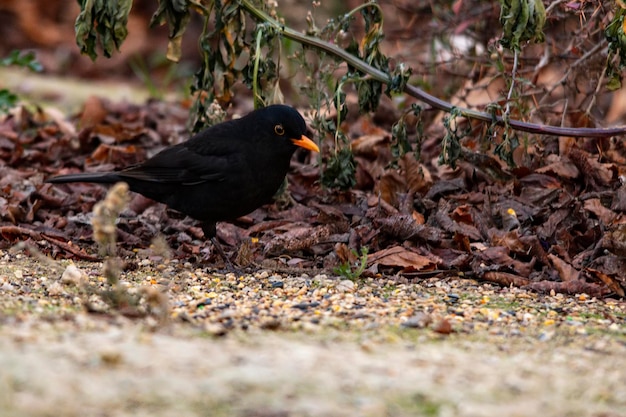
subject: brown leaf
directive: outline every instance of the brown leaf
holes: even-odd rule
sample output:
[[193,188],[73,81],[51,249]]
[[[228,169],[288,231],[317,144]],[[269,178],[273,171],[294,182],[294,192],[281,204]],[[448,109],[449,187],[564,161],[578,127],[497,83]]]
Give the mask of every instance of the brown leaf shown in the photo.
[[472,225],[474,222],[471,213],[471,205],[460,205],[454,209],[450,217],[454,220],[454,221]]
[[452,269],[453,268],[461,270],[465,270],[468,268],[473,255],[465,251],[461,251],[456,249],[446,248],[432,248],[431,253],[436,256],[442,260],[441,264],[448,268]]
[[570,214],[570,210],[566,208],[554,211],[549,217],[547,221],[542,224],[537,230],[537,234],[540,238],[545,239],[552,237],[561,224]]
[[545,281],[533,282],[524,287],[525,288],[540,292],[549,293],[553,291],[557,293],[574,294],[578,294],[585,293],[593,297],[599,298],[611,292],[606,286],[593,283],[588,283],[584,281],[576,280],[566,282],[552,281]]
[[382,199],[383,199],[394,207],[398,207],[398,195],[407,191],[407,187],[403,177],[395,171],[387,171],[382,177],[375,188],[375,192],[379,193]]
[[622,212],[626,212],[626,183],[618,189],[614,196],[613,201],[611,205],[611,209],[617,211]]
[[344,243],[337,243],[335,246],[335,252],[337,255],[339,263],[346,263],[352,265],[354,265],[358,259],[356,254]]
[[376,157],[381,149],[388,146],[390,136],[389,133],[383,130],[374,134],[364,135],[352,141],[350,145],[355,156],[364,156],[372,158]]
[[524,177],[519,181],[523,187],[536,187],[541,190],[546,189],[563,189],[563,184],[559,180],[551,176],[537,173],[538,174],[531,174]]
[[105,144],[101,144],[91,155],[87,163],[93,164],[94,162],[107,163],[114,161],[117,166],[129,166],[138,163],[143,158],[138,158],[137,153],[137,149],[134,145],[124,146],[114,146]]
[[555,269],[557,270],[562,281],[567,282],[572,281],[576,281],[580,280],[580,271],[577,270],[572,266],[558,257],[552,254],[548,254],[548,257],[552,263]]
[[569,157],[582,174],[586,184],[594,190],[598,188],[599,184],[609,184],[617,178],[617,167],[613,164],[604,164],[597,161],[597,158],[580,149],[573,147],[569,153]]
[[534,259],[529,262],[523,262],[515,259],[509,256],[507,248],[500,246],[496,247],[489,247],[484,250],[477,253],[480,258],[488,266],[492,265],[498,267],[499,270],[512,270],[524,277],[529,277],[534,267],[535,261]]
[[[373,123],[371,117],[363,116],[358,118],[355,122],[350,125],[350,133],[351,137],[360,137],[365,135],[380,136],[386,136],[390,139],[390,135],[388,131]],[[355,105],[357,100],[355,96]]]
[[375,219],[375,224],[385,233],[401,241],[418,239],[423,241],[437,243],[441,242],[442,234],[439,229],[421,224],[420,225],[412,215],[397,214],[392,216]]
[[615,164],[611,163],[602,163],[598,161],[597,157],[589,157],[589,165],[591,168],[591,174],[602,184],[610,184],[617,180],[618,172],[618,168]]
[[510,286],[521,287],[528,285],[532,282],[527,279],[514,274],[503,272],[489,271],[482,274],[481,278],[487,281],[508,287]]
[[462,163],[471,175],[476,175],[480,173],[491,180],[502,182],[512,179],[512,175],[503,169],[503,165],[502,161],[482,152],[461,151],[464,162]]
[[453,193],[457,193],[465,188],[465,181],[461,178],[455,178],[455,179],[444,181],[436,181],[433,185],[428,191],[425,197],[426,198],[431,200],[435,200],[442,195]]
[[460,234],[474,240],[481,240],[482,237],[478,229],[474,226],[463,223],[457,223],[451,218],[447,212],[450,204],[441,199],[435,218],[441,227],[448,232]]
[[584,209],[592,213],[597,216],[600,221],[605,225],[611,224],[617,218],[617,214],[611,210],[603,206],[602,201],[598,198],[593,198],[584,201]]
[[377,184],[378,180],[384,173],[384,167],[379,164],[375,161],[371,161],[361,157],[355,157],[356,167],[356,171],[355,175],[356,181],[355,189],[363,190],[372,189]]
[[526,252],[526,253],[537,258],[542,265],[549,265],[549,260],[547,254],[542,245],[538,237],[534,235],[524,236],[520,237],[521,242],[529,249]]
[[411,192],[423,194],[429,190],[433,183],[432,175],[425,165],[419,163],[415,158],[414,153],[406,153],[400,161],[400,165],[404,172],[404,174],[408,188]]
[[605,284],[609,289],[619,296],[622,297],[626,296],[624,289],[616,279],[598,270],[590,268],[585,269],[593,276],[594,276],[599,280]]
[[572,179],[576,178],[580,175],[580,171],[577,169],[576,165],[569,160],[556,157],[560,159],[550,164],[539,168],[534,171],[542,174],[552,174],[565,179]]
[[621,224],[612,225],[602,237],[598,245],[599,248],[605,249],[616,255],[623,257],[626,257],[626,223],[619,223]]
[[368,255],[368,266],[376,263],[387,266],[406,268],[410,268],[416,270],[432,269],[438,264],[428,257],[420,255],[401,246],[394,246]]
[[299,225],[293,227],[285,233],[273,237],[270,241],[265,244],[264,253],[270,253],[279,254],[308,249],[317,244],[327,239],[331,234],[331,230],[332,226],[326,225],[315,227],[303,226]]
[[90,128],[97,125],[101,124],[105,119],[108,113],[108,111],[105,107],[101,99],[94,96],[90,96],[85,102],[81,113],[80,118],[78,123],[81,128]]

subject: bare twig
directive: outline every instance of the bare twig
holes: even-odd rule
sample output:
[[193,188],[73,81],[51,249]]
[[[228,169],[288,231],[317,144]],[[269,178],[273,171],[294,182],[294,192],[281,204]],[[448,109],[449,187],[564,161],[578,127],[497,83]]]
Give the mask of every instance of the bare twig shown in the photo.
[[518,63],[519,51],[516,49],[514,52],[514,60],[511,77],[511,83],[509,91],[507,96],[504,117],[508,121],[510,114],[510,104],[514,89],[515,85],[515,81],[517,74]]

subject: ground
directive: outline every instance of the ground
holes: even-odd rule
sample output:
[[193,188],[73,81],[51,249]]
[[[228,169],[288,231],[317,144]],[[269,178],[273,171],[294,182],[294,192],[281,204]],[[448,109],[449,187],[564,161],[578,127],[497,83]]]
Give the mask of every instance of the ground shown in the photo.
[[105,287],[99,263],[40,263],[20,253],[3,253],[0,265],[0,344],[1,354],[0,406],[8,416],[82,415],[113,416],[158,416],[181,415],[240,416],[621,416],[626,415],[626,328],[623,301],[557,294],[547,295],[460,279],[429,279],[413,284],[399,284],[393,278],[344,280],[323,274],[290,276],[263,271],[245,275],[215,273],[183,263],[152,264],[144,261],[140,270],[122,275],[122,285],[129,294],[143,293],[148,287],[166,295],[166,301],[149,298],[135,309],[88,311],[83,306],[95,297],[83,291],[88,282],[99,288]]

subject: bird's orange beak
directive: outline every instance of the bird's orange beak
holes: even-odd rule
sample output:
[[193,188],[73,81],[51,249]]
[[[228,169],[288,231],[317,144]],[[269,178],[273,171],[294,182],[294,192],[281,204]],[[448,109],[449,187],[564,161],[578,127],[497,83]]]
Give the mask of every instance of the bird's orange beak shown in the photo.
[[291,139],[292,142],[296,145],[305,149],[317,152],[319,153],[319,147],[310,139],[307,136],[303,135],[298,139]]

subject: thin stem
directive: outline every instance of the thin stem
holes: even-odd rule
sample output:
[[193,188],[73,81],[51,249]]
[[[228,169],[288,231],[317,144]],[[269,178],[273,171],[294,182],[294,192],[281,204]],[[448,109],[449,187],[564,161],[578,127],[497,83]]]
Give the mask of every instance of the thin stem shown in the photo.
[[254,61],[253,74],[253,95],[254,107],[257,108],[257,104],[261,101],[261,97],[259,93],[258,80],[259,61],[260,61],[261,54],[260,49],[261,51],[262,30],[258,30],[256,40]]
[[511,83],[507,97],[507,102],[505,108],[504,114],[503,116],[505,120],[508,120],[510,116],[510,112],[511,108],[510,104],[513,93],[517,74],[519,52],[516,48],[514,51],[514,59],[511,77]]
[[[359,11],[366,8],[370,7],[374,7],[378,9],[379,13],[381,13],[382,17],[383,13],[381,6],[376,3],[365,3],[358,6],[347,13],[346,12],[346,16],[352,16]],[[381,17],[381,23],[380,27],[382,31],[383,25],[383,20]]]
[[602,71],[600,78],[597,83],[596,88],[592,97],[589,104],[584,112],[588,115],[592,114],[591,113],[592,108],[595,106],[597,97],[603,84],[604,79],[606,74],[606,71]]

